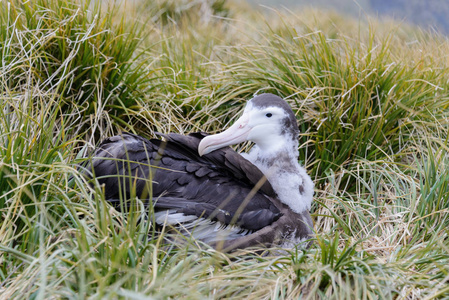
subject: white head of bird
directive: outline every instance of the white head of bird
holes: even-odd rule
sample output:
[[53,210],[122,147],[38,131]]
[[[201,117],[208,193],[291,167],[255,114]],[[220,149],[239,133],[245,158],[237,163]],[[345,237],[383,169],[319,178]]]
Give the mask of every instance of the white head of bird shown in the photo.
[[230,127],[221,133],[205,137],[199,144],[198,151],[200,155],[205,155],[217,149],[246,141],[251,141],[255,143],[250,152],[243,155],[263,172],[273,187],[280,200],[294,211],[299,213],[310,209],[313,195],[313,183],[306,171],[298,162],[298,143],[299,131],[296,118],[291,108],[285,100],[272,94],[262,94],[248,101],[241,117]]

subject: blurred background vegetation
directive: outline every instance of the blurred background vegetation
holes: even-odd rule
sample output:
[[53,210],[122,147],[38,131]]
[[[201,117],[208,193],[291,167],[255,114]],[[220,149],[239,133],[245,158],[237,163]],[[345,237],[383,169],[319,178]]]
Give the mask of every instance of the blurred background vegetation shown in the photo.
[[311,7],[326,11],[333,10],[339,13],[353,16],[354,17],[364,17],[364,15],[376,15],[380,17],[389,17],[404,22],[421,26],[425,29],[433,29],[445,33],[449,33],[449,2],[445,0],[346,0],[317,0],[313,1],[301,0],[247,0],[251,3],[256,6],[264,5],[270,7],[283,7],[294,10]]

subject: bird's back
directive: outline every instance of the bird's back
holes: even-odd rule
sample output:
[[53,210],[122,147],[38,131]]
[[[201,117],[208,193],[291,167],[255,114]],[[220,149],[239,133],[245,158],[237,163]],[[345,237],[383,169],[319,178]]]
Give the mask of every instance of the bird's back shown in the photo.
[[173,215],[181,216],[185,219],[190,217],[204,218],[219,222],[224,225],[234,225],[251,232],[256,231],[276,221],[280,216],[280,210],[272,200],[276,195],[260,170],[229,147],[221,149],[200,157],[197,152],[198,145],[204,134],[197,133],[186,136],[175,134],[163,135],[165,141],[158,139],[149,140],[130,133],[123,133],[120,135],[108,138],[101,143],[95,152],[90,163],[87,167],[104,187],[106,199],[119,204],[120,199],[126,200],[133,196],[150,201],[157,212],[166,211]]

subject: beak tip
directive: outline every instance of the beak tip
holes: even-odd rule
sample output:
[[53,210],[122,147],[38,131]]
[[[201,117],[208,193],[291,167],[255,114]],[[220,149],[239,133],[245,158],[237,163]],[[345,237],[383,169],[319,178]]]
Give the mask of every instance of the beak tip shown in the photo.
[[207,154],[207,150],[206,152],[207,147],[204,146],[203,140],[199,143],[198,148],[198,153],[201,158],[204,154]]
[[203,149],[199,148],[198,151],[199,156],[201,157],[209,153],[211,152],[207,150],[209,149],[205,148]]

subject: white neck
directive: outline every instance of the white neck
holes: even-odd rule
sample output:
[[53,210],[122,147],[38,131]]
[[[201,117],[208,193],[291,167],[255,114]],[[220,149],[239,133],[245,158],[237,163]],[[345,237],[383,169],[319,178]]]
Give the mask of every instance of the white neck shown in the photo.
[[298,142],[295,140],[284,139],[284,144],[276,144],[268,145],[257,143],[245,157],[249,160],[261,170],[267,178],[273,187],[279,198],[282,202],[290,207],[294,212],[299,213],[310,209],[313,195],[314,184],[304,168],[298,162]]
[[257,144],[252,148],[257,147],[259,150],[257,155],[259,159],[272,157],[275,158],[281,153],[287,154],[289,158],[290,157],[296,161],[298,157],[298,141],[294,140],[284,139],[269,140],[271,139],[263,139],[257,142]]

